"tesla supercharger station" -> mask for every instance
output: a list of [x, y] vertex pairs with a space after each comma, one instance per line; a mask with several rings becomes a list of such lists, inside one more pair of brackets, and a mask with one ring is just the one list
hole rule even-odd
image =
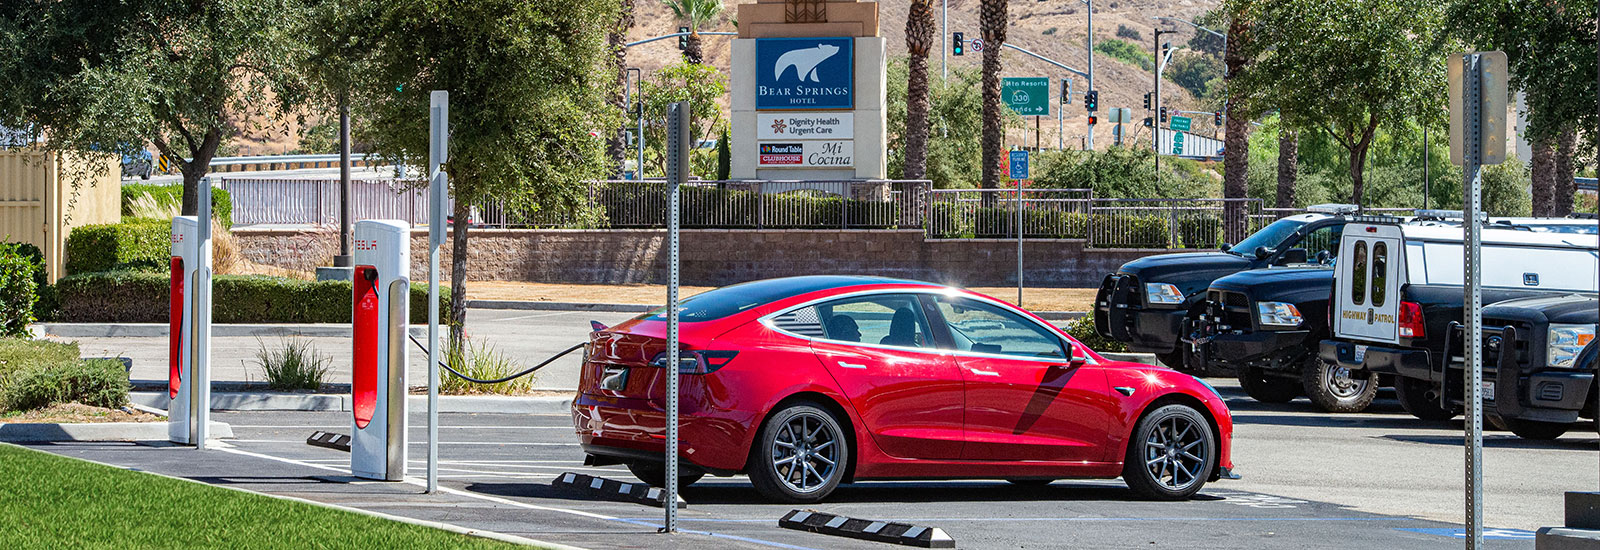
[[189, 445], [202, 445], [208, 409], [204, 404], [209, 397], [205, 382], [209, 344], [200, 332], [209, 329], [208, 307], [196, 307], [196, 302], [205, 298], [204, 287], [209, 285], [209, 251], [196, 216], [178, 216], [173, 219], [171, 231], [170, 266], [169, 397], [169, 441]]
[[404, 477], [406, 461], [406, 387], [407, 354], [404, 345], [408, 330], [409, 272], [409, 226], [404, 222], [393, 220], [361, 220], [354, 225], [353, 353], [351, 466], [354, 477], [398, 482]]

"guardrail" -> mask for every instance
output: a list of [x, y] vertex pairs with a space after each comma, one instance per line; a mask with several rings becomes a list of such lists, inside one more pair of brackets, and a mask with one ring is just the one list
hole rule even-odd
[[[250, 171], [285, 170], [307, 168], [329, 168], [336, 167], [340, 159], [339, 154], [308, 154], [304, 155], [277, 155], [218, 157], [213, 158], [208, 165], [213, 168], [212, 173], [232, 173]], [[351, 166], [374, 166], [379, 159], [375, 156], [366, 154], [351, 154]], [[184, 159], [189, 163], [193, 159]]]

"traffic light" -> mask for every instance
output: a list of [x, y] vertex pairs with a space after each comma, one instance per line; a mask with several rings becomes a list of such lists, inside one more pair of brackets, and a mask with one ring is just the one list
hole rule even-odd
[[1153, 126], [1153, 121], [1152, 117], [1145, 117], [1143, 120], [1143, 126], [1148, 128]]
[[1152, 103], [1152, 93], [1145, 93], [1143, 99], [1144, 109], [1148, 110], [1151, 109]]
[[[686, 50], [688, 46], [688, 34], [684, 34], [678, 37], [678, 47], [680, 50]], [[689, 27], [681, 26], [678, 29], [678, 33], [689, 33], [690, 31]]]
[[953, 32], [953, 50], [952, 54], [956, 56], [960, 56], [964, 55], [965, 44], [963, 32]]
[[1092, 126], [1097, 124], [1097, 116], [1092, 114], [1088, 116], [1087, 123]]
[[1164, 123], [1168, 121], [1168, 107], [1164, 106], [1160, 108], [1159, 114], [1159, 118], [1160, 122]]
[[1084, 103], [1086, 110], [1092, 112], [1097, 111], [1098, 107], [1098, 90], [1089, 90], [1086, 94]]
[[1223, 113], [1220, 111], [1214, 113], [1214, 124], [1218, 126], [1222, 126], [1224, 122]]

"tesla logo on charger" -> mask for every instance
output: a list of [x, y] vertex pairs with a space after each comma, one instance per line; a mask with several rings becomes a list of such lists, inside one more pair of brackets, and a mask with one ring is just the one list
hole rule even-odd
[[184, 241], [184, 234], [175, 232], [170, 234], [170, 238], [172, 243], [180, 243]]
[[368, 251], [377, 249], [377, 240], [363, 240], [359, 239], [355, 241], [354, 245], [357, 250], [361, 250]]

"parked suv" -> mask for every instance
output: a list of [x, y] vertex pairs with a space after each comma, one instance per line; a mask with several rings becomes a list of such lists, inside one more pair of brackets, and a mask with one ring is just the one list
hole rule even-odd
[[[1350, 224], [1342, 240], [1331, 302], [1331, 337], [1319, 343], [1319, 358], [1350, 370], [1353, 376], [1393, 375], [1396, 392], [1404, 409], [1418, 418], [1436, 420], [1449, 419], [1461, 411], [1462, 369], [1450, 367], [1459, 362], [1463, 305], [1462, 229], [1454, 227], [1403, 226], [1396, 224]], [[1482, 233], [1481, 291], [1484, 305], [1518, 299], [1558, 297], [1576, 292], [1596, 293], [1596, 235], [1486, 229]], [[1537, 345], [1541, 338], [1527, 341]]]
[[[1569, 430], [1580, 417], [1595, 418], [1596, 395], [1593, 382], [1597, 371], [1595, 333], [1600, 317], [1600, 301], [1595, 294], [1574, 293], [1566, 295], [1511, 300], [1497, 303], [1483, 309], [1483, 379], [1486, 416], [1490, 423], [1528, 439], [1554, 439]], [[1464, 387], [1460, 382], [1465, 370], [1460, 348], [1464, 342], [1459, 325], [1454, 327], [1448, 346], [1453, 350], [1444, 388], [1452, 402], [1461, 402]]]
[[[1232, 374], [1238, 376], [1246, 393], [1262, 402], [1286, 402], [1304, 394], [1318, 407], [1329, 412], [1349, 412], [1363, 410], [1375, 396], [1381, 379], [1374, 373], [1353, 377], [1347, 367], [1321, 361], [1317, 352], [1320, 341], [1329, 337], [1327, 309], [1334, 278], [1332, 256], [1297, 267], [1253, 270], [1223, 277], [1211, 284], [1197, 316], [1188, 320], [1183, 341], [1193, 349], [1190, 361], [1208, 375]], [[1596, 234], [1596, 221], [1567, 218], [1498, 218], [1490, 220], [1492, 227], [1536, 232]], [[1423, 211], [1403, 223], [1410, 225], [1452, 227], [1460, 225], [1460, 211]], [[1402, 223], [1397, 219], [1382, 217], [1371, 220], [1381, 223]]]
[[1324, 255], [1330, 256], [1344, 226], [1357, 209], [1354, 205], [1320, 205], [1308, 209], [1309, 213], [1283, 218], [1254, 233], [1236, 245], [1224, 246], [1224, 251], [1169, 254], [1141, 258], [1125, 264], [1116, 272], [1105, 277], [1096, 297], [1094, 319], [1097, 332], [1105, 338], [1121, 342], [1133, 351], [1154, 352], [1165, 365], [1192, 373], [1202, 373], [1203, 363], [1185, 360], [1189, 346], [1182, 342], [1186, 320], [1198, 315], [1200, 303], [1214, 280], [1238, 272], [1266, 267], [1302, 264]]

